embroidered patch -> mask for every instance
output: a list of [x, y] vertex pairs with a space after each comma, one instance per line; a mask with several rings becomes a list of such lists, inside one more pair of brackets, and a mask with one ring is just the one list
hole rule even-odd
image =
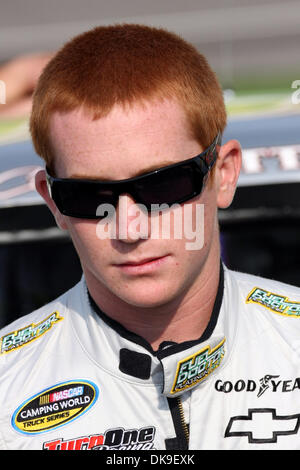
[[179, 361], [173, 385], [170, 393], [174, 394], [195, 386], [197, 384], [203, 380], [215, 369], [219, 366], [225, 353], [224, 342], [225, 344], [225, 338], [211, 350], [209, 345], [183, 360]]
[[0, 354], [8, 353], [17, 349], [37, 339], [51, 329], [55, 324], [63, 319], [58, 312], [55, 312], [50, 315], [40, 322], [36, 324], [33, 323], [22, 328], [14, 331], [1, 337], [0, 342]]
[[246, 300], [246, 303], [255, 303], [259, 304], [268, 309], [278, 314], [285, 316], [299, 318], [300, 316], [300, 302], [290, 301], [288, 297], [281, 296], [257, 287], [255, 287], [249, 294]]
[[102, 433], [90, 435], [86, 435], [70, 439], [56, 438], [44, 443], [43, 446], [43, 450], [124, 450], [130, 450], [134, 451], [145, 450], [155, 450], [154, 445], [154, 439], [156, 428], [152, 426], [148, 426], [141, 428], [135, 428], [125, 429], [120, 427], [110, 429]]
[[79, 380], [75, 381], [64, 382], [44, 390], [35, 395], [24, 402], [17, 408], [12, 417], [12, 426], [18, 431], [25, 434], [36, 434], [57, 428], [79, 417], [95, 404], [99, 394], [97, 386], [93, 382]]

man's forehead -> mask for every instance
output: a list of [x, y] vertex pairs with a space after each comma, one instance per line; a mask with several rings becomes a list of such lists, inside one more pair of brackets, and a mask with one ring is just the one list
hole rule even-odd
[[93, 120], [91, 114], [82, 109], [78, 109], [65, 113], [57, 112], [52, 115], [50, 122], [50, 137], [55, 156], [55, 166], [57, 171], [62, 172], [61, 177], [116, 179], [123, 179], [139, 175], [193, 156], [199, 153], [199, 144], [192, 138], [184, 111], [176, 102], [166, 101], [136, 105], [125, 109], [120, 106], [115, 106], [108, 115]]

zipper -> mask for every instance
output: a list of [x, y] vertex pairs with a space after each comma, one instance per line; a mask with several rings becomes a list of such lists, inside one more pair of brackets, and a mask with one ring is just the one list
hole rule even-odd
[[183, 406], [180, 397], [176, 397], [172, 398], [167, 397], [168, 402], [172, 418], [176, 437], [175, 439], [167, 439], [166, 444], [167, 450], [188, 450], [189, 444], [189, 429], [188, 425], [185, 421]]
[[180, 397], [176, 397], [176, 398], [178, 405], [180, 415], [181, 423], [184, 433], [186, 439], [187, 445], [188, 447], [189, 441], [189, 430], [188, 426], [185, 421], [184, 412], [182, 403], [180, 399]]

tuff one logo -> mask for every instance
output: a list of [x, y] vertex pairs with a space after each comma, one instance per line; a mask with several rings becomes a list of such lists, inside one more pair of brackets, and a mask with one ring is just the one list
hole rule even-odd
[[218, 345], [211, 349], [209, 345], [192, 355], [178, 363], [175, 379], [171, 390], [171, 394], [177, 393], [194, 386], [204, 379], [215, 369], [219, 366], [225, 353], [224, 345], [225, 337]]
[[278, 314], [290, 317], [300, 318], [300, 302], [290, 301], [288, 297], [281, 296], [256, 287], [249, 293], [245, 303], [256, 303], [261, 305]]
[[63, 319], [58, 312], [54, 312], [40, 322], [36, 324], [33, 323], [21, 329], [12, 332], [4, 336], [0, 340], [0, 354], [8, 353], [17, 349], [39, 338], [48, 331], [56, 324]]
[[47, 431], [63, 425], [77, 418], [94, 405], [98, 397], [98, 389], [96, 385], [91, 382], [85, 381], [80, 381], [76, 382], [65, 382], [54, 386], [39, 393], [20, 405], [14, 413], [12, 419], [12, 425], [17, 431], [27, 434], [35, 434]]
[[123, 428], [116, 428], [108, 430], [105, 433], [79, 437], [67, 440], [59, 438], [43, 443], [43, 450], [154, 450], [154, 444], [155, 428], [151, 426], [138, 429], [132, 429], [126, 430]]

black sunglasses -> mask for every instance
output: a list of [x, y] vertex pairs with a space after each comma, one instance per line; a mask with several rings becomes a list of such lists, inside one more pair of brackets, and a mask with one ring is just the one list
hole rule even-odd
[[97, 215], [97, 208], [102, 204], [111, 204], [116, 208], [120, 195], [126, 193], [131, 195], [136, 202], [145, 206], [148, 211], [154, 211], [153, 205], [182, 203], [200, 194], [204, 187], [207, 177], [217, 158], [217, 146], [221, 145], [221, 135], [219, 132], [212, 144], [204, 151], [195, 157], [163, 167], [139, 176], [124, 180], [110, 181], [101, 181], [95, 180], [58, 178], [51, 176], [46, 166], [46, 175], [50, 194], [60, 212], [65, 215], [78, 218], [99, 219], [104, 216]]

